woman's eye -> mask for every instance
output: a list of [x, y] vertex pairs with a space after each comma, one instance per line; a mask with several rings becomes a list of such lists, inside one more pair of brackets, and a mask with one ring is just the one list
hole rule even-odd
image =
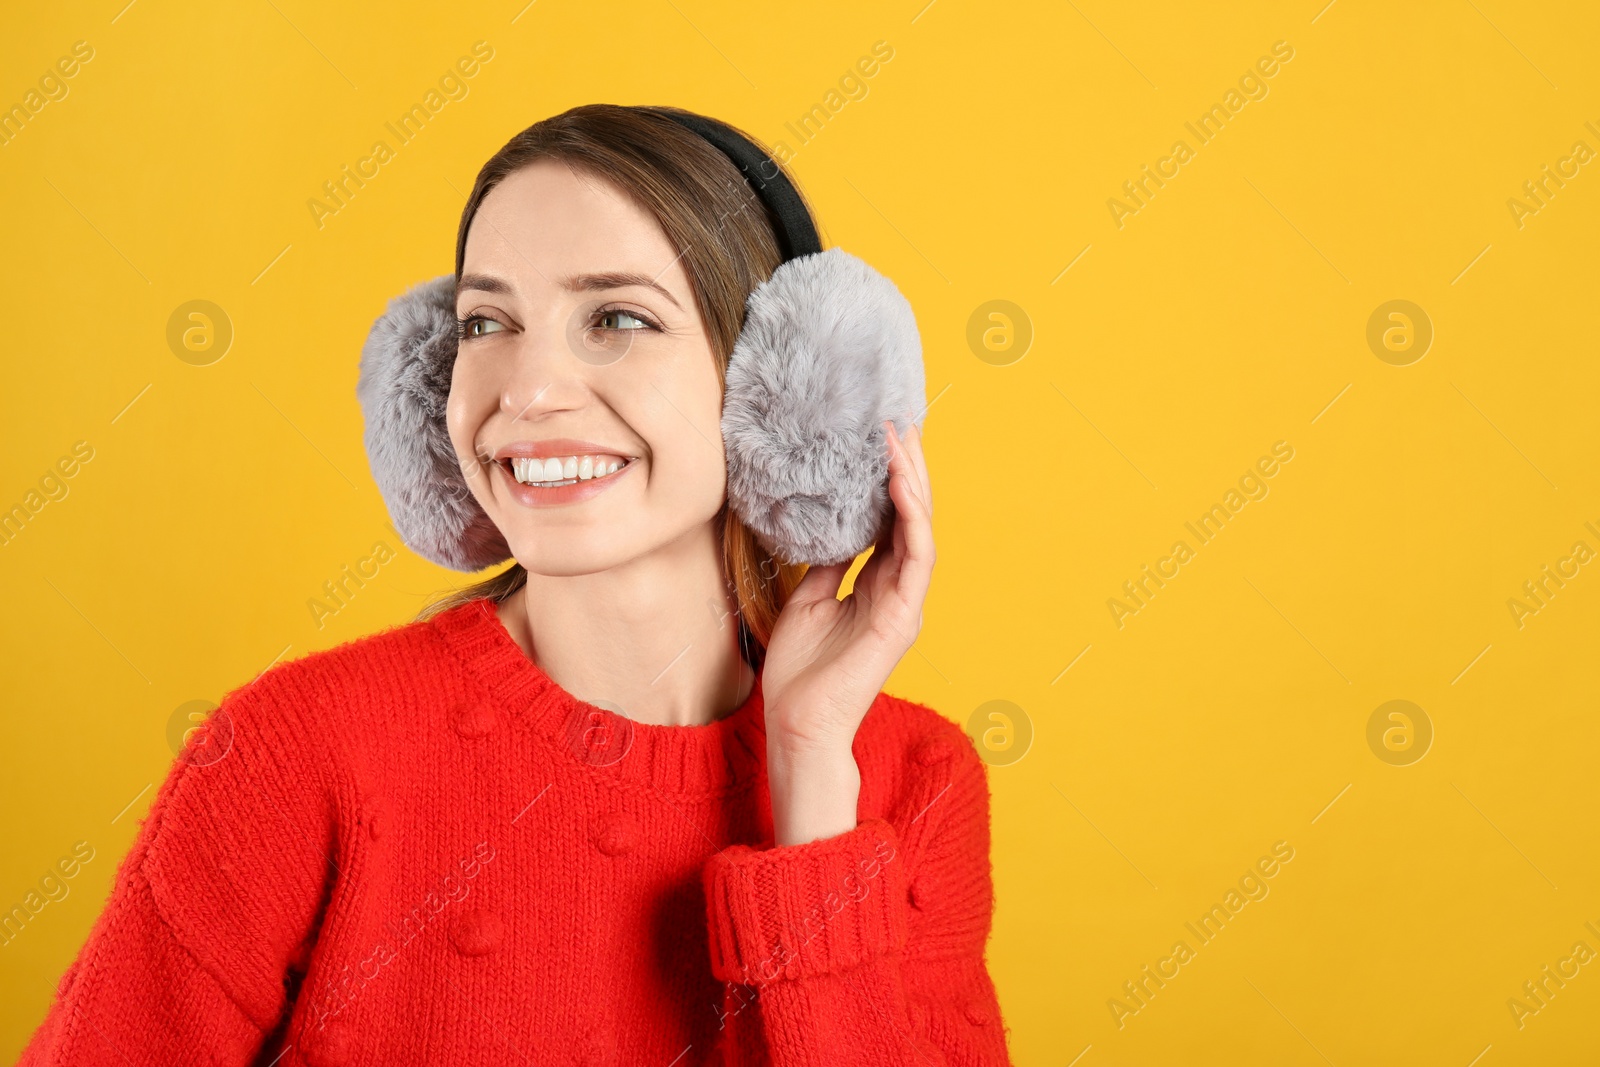
[[632, 330], [650, 328], [650, 324], [641, 317], [620, 309], [614, 309], [600, 312], [597, 317], [597, 322], [602, 329]]
[[478, 337], [503, 330], [503, 325], [494, 320], [483, 316], [473, 315], [459, 321], [461, 337]]

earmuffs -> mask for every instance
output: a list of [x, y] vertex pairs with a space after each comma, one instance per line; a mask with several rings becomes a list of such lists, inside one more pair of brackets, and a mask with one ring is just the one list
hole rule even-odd
[[[742, 326], [728, 363], [721, 426], [727, 465], [728, 505], [779, 562], [823, 565], [850, 561], [872, 545], [894, 519], [887, 486], [886, 418], [901, 433], [926, 415], [925, 382], [919, 333], [910, 304], [892, 282], [860, 259], [837, 247], [823, 251], [815, 224], [794, 186], [763, 150], [731, 127], [714, 119], [675, 110], [637, 108], [673, 119], [714, 145], [737, 166], [770, 213], [783, 263], [747, 297]], [[482, 474], [475, 457], [458, 457], [447, 433], [446, 408], [458, 343], [453, 273], [414, 286], [393, 300], [373, 325], [362, 351], [357, 393], [365, 418], [364, 440], [374, 477], [400, 538], [420, 555], [454, 570], [473, 572], [507, 561], [512, 555], [505, 539], [472, 494], [465, 471]]]

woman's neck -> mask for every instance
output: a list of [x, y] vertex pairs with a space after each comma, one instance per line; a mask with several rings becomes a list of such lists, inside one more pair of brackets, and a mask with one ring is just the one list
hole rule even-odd
[[578, 699], [607, 706], [636, 721], [661, 725], [700, 725], [720, 719], [742, 705], [753, 687], [755, 674], [739, 653], [737, 603], [725, 581], [719, 536], [709, 525], [646, 556], [617, 567], [587, 575], [552, 577], [529, 572], [527, 584], [499, 605], [500, 618], [519, 645], [551, 679]]

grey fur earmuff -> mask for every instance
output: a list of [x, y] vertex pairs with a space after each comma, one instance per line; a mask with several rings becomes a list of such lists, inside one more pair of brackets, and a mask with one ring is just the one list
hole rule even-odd
[[445, 415], [458, 343], [455, 303], [455, 275], [447, 274], [415, 286], [391, 300], [385, 313], [375, 322], [362, 349], [357, 393], [365, 416], [364, 440], [371, 468], [397, 533], [408, 546], [429, 560], [455, 570], [474, 572], [510, 559], [509, 545], [470, 491], [462, 463], [450, 440]]
[[[827, 564], [849, 562], [875, 542], [894, 518], [888, 491], [884, 420], [892, 420], [898, 432], [922, 423], [927, 404], [920, 338], [911, 305], [889, 279], [841, 248], [821, 251], [814, 225], [793, 187], [758, 147], [722, 123], [676, 110], [643, 109], [670, 117], [713, 143], [734, 161], [775, 216], [784, 263], [746, 299], [745, 318], [728, 365], [721, 426], [727, 463], [729, 506], [771, 555], [785, 563]], [[446, 406], [457, 349], [454, 273], [414, 286], [390, 302], [363, 345], [357, 393], [366, 420], [364, 439], [375, 479], [400, 537], [417, 553], [448, 568], [472, 573], [511, 558], [506, 540], [473, 496], [446, 427]]]

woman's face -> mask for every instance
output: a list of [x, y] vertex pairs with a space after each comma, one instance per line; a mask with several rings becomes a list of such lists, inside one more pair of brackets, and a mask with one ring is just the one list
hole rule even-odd
[[710, 523], [726, 497], [726, 467], [720, 427], [722, 396], [715, 359], [679, 254], [652, 216], [608, 182], [576, 173], [563, 162], [540, 161], [512, 173], [485, 196], [470, 226], [456, 302], [457, 317], [467, 320], [454, 369], [447, 411], [448, 431], [475, 497], [505, 537], [516, 560], [534, 574], [573, 575], [603, 570], [642, 556]]

